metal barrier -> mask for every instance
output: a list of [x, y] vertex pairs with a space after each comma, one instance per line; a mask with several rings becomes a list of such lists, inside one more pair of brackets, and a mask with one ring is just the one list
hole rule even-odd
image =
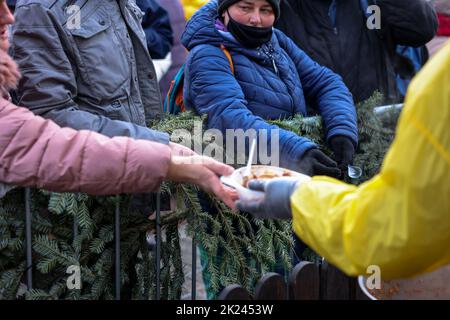
[[[285, 269], [285, 275], [289, 274], [289, 279], [275, 273], [269, 273], [263, 276], [256, 286], [254, 296], [238, 284], [231, 285], [223, 289], [219, 296], [221, 300], [237, 299], [241, 300], [256, 299], [274, 299], [281, 300], [292, 299], [296, 300], [321, 299], [327, 300], [332, 299], [367, 299], [356, 286], [356, 280], [348, 277], [324, 260], [320, 266], [313, 263], [302, 261], [289, 272]], [[32, 231], [31, 190], [27, 187], [24, 191], [25, 207], [25, 233], [26, 255], [26, 279], [28, 290], [33, 289]], [[114, 276], [115, 300], [121, 300], [121, 262], [120, 255], [121, 251], [120, 244], [120, 198], [119, 194], [116, 199], [114, 236], [115, 260]], [[161, 245], [162, 241], [161, 224], [161, 195], [158, 191], [156, 198], [156, 260], [155, 264], [156, 272], [156, 299], [161, 300]], [[192, 242], [192, 274], [191, 299], [196, 300], [197, 245], [195, 235]], [[73, 234], [74, 240], [79, 233], [77, 219], [73, 221]]]
[[[26, 282], [28, 290], [33, 289], [33, 270], [32, 247], [32, 231], [31, 192], [30, 188], [24, 188], [25, 212], [25, 229], [26, 275]], [[121, 252], [120, 243], [120, 195], [118, 195], [116, 201], [115, 213], [114, 242], [115, 263], [114, 270], [114, 276], [115, 300], [121, 300], [121, 261], [120, 256]], [[162, 239], [161, 232], [161, 195], [158, 191], [156, 199], [156, 261], [155, 265], [156, 271], [156, 299], [161, 300], [161, 293], [160, 289], [161, 281], [161, 243]], [[192, 287], [191, 299], [196, 300], [196, 289], [197, 247], [195, 240], [193, 238], [192, 249]], [[74, 217], [73, 226], [73, 239], [75, 240], [79, 233], [77, 220]]]

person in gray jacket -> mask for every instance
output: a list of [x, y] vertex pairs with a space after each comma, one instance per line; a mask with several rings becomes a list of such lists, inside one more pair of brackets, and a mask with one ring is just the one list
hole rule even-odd
[[[150, 121], [162, 115], [162, 102], [156, 74], [147, 46], [147, 41], [141, 24], [143, 13], [136, 4], [135, 0], [18, 0], [16, 4], [12, 40], [13, 57], [19, 66], [22, 76], [13, 99], [16, 104], [26, 107], [36, 114], [52, 120], [62, 127], [68, 127], [78, 130], [85, 129], [98, 132], [108, 137], [123, 136], [169, 144], [169, 134], [147, 128]], [[154, 194], [135, 194], [131, 203], [130, 210], [148, 215], [155, 211], [156, 205]]]
[[23, 74], [17, 92], [17, 103], [28, 108], [36, 114], [51, 119], [61, 126], [96, 131], [110, 137], [123, 136], [160, 142], [165, 144], [169, 144], [169, 136], [165, 133], [157, 132], [146, 127], [149, 121], [159, 117], [162, 112], [161, 97], [154, 67], [147, 48], [147, 43], [141, 23], [143, 13], [137, 6], [134, 0], [112, 0], [108, 1], [88, 0], [20, 0], [16, 2], [15, 14], [16, 22], [13, 28], [13, 55]]

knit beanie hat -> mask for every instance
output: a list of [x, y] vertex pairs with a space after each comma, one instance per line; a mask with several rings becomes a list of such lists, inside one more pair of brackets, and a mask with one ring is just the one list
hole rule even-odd
[[[222, 16], [222, 13], [226, 10], [232, 5], [242, 0], [219, 0], [218, 3], [218, 12], [219, 16]], [[274, 11], [275, 17], [277, 19], [279, 18], [280, 12], [280, 0], [266, 0], [272, 7]]]

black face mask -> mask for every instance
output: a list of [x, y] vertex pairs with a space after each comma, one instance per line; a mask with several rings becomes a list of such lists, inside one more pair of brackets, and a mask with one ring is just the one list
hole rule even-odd
[[238, 22], [233, 19], [227, 11], [229, 17], [229, 21], [227, 27], [228, 30], [235, 38], [238, 41], [243, 45], [250, 48], [256, 48], [267, 42], [271, 40], [273, 30], [272, 27], [265, 28], [261, 28], [257, 27], [247, 26]]

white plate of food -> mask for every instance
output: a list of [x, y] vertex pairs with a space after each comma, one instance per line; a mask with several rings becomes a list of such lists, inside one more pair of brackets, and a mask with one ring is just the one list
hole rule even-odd
[[264, 193], [259, 191], [249, 190], [248, 185], [249, 181], [254, 180], [267, 180], [275, 178], [286, 178], [290, 177], [299, 179], [310, 180], [309, 176], [291, 170], [278, 167], [262, 165], [251, 166], [251, 172], [249, 176], [246, 172], [247, 167], [243, 167], [236, 170], [229, 176], [222, 176], [221, 179], [222, 183], [237, 190], [240, 199], [245, 201], [252, 200], [260, 200], [264, 198]]

